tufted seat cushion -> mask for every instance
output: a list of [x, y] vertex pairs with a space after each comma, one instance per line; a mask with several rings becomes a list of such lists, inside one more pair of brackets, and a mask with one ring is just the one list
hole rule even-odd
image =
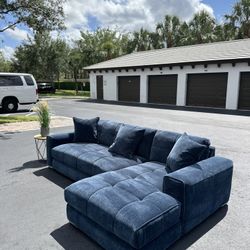
[[84, 172], [90, 176], [110, 171], [113, 171], [135, 165], [141, 162], [140, 160], [136, 158], [132, 159], [128, 159], [122, 156], [112, 153], [108, 151], [108, 148], [101, 149], [103, 150], [92, 152], [85, 152], [78, 157], [77, 162], [77, 169], [82, 172]]
[[52, 157], [56, 160], [63, 163], [68, 165], [74, 168], [76, 168], [77, 158], [82, 154], [86, 152], [96, 152], [105, 148], [105, 146], [93, 143], [66, 143], [68, 144], [64, 144], [54, 147], [52, 150]]
[[113, 233], [118, 237], [126, 242], [135, 248], [140, 248], [144, 246], [148, 243], [179, 222], [180, 218], [180, 206], [179, 202], [170, 196], [160, 191], [157, 182], [153, 180], [155, 176], [160, 180], [161, 186], [165, 169], [163, 165], [155, 163], [146, 163], [127, 168], [102, 174], [76, 182], [65, 189], [65, 199], [71, 207], [75, 208], [78, 212], [92, 220], [108, 231]]
[[163, 183], [163, 179], [166, 174], [165, 164], [160, 163], [156, 162], [145, 162], [147, 163], [137, 164], [139, 165], [129, 167], [119, 170], [119, 174], [120, 173], [133, 179], [140, 181], [148, 182], [150, 184], [154, 186], [159, 190], [162, 191]]
[[140, 162], [137, 158], [133, 159], [128, 159], [119, 155], [113, 154], [108, 151], [108, 147], [99, 144], [89, 143], [67, 143], [69, 144], [64, 144], [56, 147], [52, 149], [52, 157], [56, 160], [82, 172], [89, 176], [109, 171], [116, 170], [130, 166], [138, 164], [138, 160]]

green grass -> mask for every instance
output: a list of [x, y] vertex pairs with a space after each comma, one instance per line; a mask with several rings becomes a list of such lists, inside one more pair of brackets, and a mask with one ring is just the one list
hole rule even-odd
[[27, 116], [19, 115], [16, 115], [12, 116], [0, 116], [0, 124], [11, 123], [21, 122], [38, 121], [38, 117], [36, 116]]
[[57, 89], [55, 94], [40, 94], [40, 96], [50, 96], [54, 97], [53, 96], [57, 97], [58, 95], [58, 97], [63, 96], [68, 96], [83, 97], [90, 97], [90, 92], [88, 91], [78, 91], [78, 93], [77, 95], [75, 90], [59, 90]]

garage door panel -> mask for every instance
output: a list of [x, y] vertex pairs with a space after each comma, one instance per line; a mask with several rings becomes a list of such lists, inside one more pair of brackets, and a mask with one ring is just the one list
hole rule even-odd
[[132, 102], [140, 102], [140, 77], [138, 76], [122, 76], [118, 77], [118, 99], [119, 101]]
[[148, 102], [151, 103], [172, 104], [176, 104], [177, 84], [177, 75], [155, 75], [153, 76], [149, 76], [148, 87]]
[[97, 86], [96, 84], [97, 90], [97, 99], [99, 100], [103, 100], [103, 77], [102, 75], [98, 75], [97, 77], [96, 75], [96, 82]]
[[240, 80], [240, 84], [239, 99], [238, 108], [241, 109], [250, 110], [250, 72], [242, 72], [241, 75]]
[[227, 73], [207, 73], [203, 74], [188, 74], [187, 93], [187, 105], [192, 106], [208, 107], [225, 108], [226, 102], [227, 83], [228, 75]]

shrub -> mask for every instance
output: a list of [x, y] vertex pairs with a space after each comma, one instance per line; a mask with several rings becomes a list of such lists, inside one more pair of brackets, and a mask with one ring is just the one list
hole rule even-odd
[[[56, 82], [55, 81], [54, 86], [56, 89], [69, 90], [75, 90], [76, 88], [76, 84], [75, 82]], [[77, 83], [78, 85], [78, 90], [86, 91], [90, 91], [90, 84], [89, 82], [85, 83], [85, 86], [83, 86], [83, 83], [79, 82]]]

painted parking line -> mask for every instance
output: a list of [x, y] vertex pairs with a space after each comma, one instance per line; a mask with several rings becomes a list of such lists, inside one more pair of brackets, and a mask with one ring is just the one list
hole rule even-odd
[[34, 115], [37, 113], [35, 112], [31, 112], [27, 114], [24, 116], [29, 116]]
[[22, 115], [26, 116], [27, 114], [27, 112], [18, 112], [16, 113], [2, 114], [0, 114], [1, 117], [8, 117], [11, 116], [9, 117], [13, 116], [17, 116]]

